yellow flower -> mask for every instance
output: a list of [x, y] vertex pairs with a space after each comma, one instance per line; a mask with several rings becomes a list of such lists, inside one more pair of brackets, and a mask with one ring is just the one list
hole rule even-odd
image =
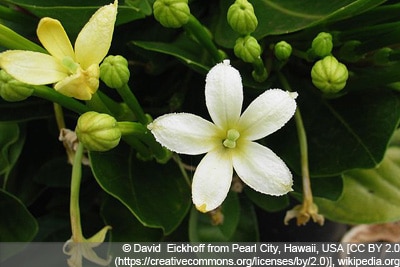
[[117, 13], [118, 0], [112, 4], [106, 5], [97, 10], [80, 32], [73, 47], [62, 25], [58, 20], [46, 17], [40, 20], [37, 30], [37, 34], [40, 41], [49, 54], [29, 51], [17, 50], [12, 50], [6, 51], [0, 54], [0, 67], [16, 79], [27, 84], [37, 85], [54, 84], [54, 89], [65, 95], [84, 100], [90, 100], [93, 94], [97, 91], [99, 84], [99, 65], [107, 54], [110, 47]]

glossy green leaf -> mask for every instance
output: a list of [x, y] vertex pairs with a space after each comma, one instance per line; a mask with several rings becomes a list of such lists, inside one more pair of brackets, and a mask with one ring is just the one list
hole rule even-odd
[[136, 219], [128, 209], [116, 199], [109, 197], [104, 202], [102, 206], [101, 213], [107, 225], [109, 225], [112, 227], [111, 236], [111, 242], [127, 242], [131, 241], [140, 242], [153, 242], [160, 241], [163, 236], [161, 229], [151, 228], [146, 227]]
[[314, 198], [317, 204], [321, 213], [327, 218], [339, 222], [354, 224], [375, 223], [379, 223], [391, 221], [396, 221], [400, 219], [400, 208], [399, 204], [400, 198], [400, 182], [398, 178], [400, 171], [400, 147], [392, 147], [388, 149], [384, 159], [377, 168], [371, 169], [361, 169], [349, 171], [343, 174], [344, 187], [342, 196], [336, 201], [331, 201], [319, 198]]
[[52, 104], [47, 101], [35, 98], [31, 98], [27, 100], [19, 102], [15, 102], [13, 103], [7, 102], [0, 98], [0, 122], [20, 122], [38, 119], [47, 118], [53, 116], [54, 110]]
[[[258, 231], [257, 220], [254, 207], [247, 198], [239, 198], [239, 202], [235, 193], [230, 193], [222, 205], [221, 209], [223, 216], [223, 225], [213, 225], [210, 214], [201, 213], [194, 208], [191, 210], [189, 222], [189, 238], [191, 242], [227, 242], [231, 241], [240, 242], [253, 242], [258, 240]], [[240, 216], [238, 222], [234, 214], [233, 209], [240, 211]], [[230, 228], [229, 233], [225, 229]]]
[[[258, 27], [252, 35], [258, 39], [270, 35], [275, 35], [291, 33], [297, 31], [316, 25], [320, 23], [332, 20], [336, 20], [362, 13], [386, 1], [383, 0], [334, 0], [329, 2], [316, 0], [307, 0], [303, 1], [289, 0], [274, 1], [270, 0], [254, 0], [250, 2], [253, 4], [258, 21]], [[226, 20], [226, 14], [229, 7], [233, 2], [229, 0], [223, 0], [221, 3], [221, 12], [216, 26], [215, 39], [221, 45], [227, 47], [233, 47], [235, 41], [239, 35], [231, 29]]]
[[[344, 171], [356, 168], [370, 168], [375, 166], [382, 160], [390, 139], [398, 125], [400, 116], [400, 99], [398, 95], [387, 90], [362, 91], [355, 93], [350, 93], [337, 99], [326, 100], [310, 95], [305, 91], [299, 91], [299, 103], [305, 125], [308, 141], [310, 173], [312, 177], [340, 175]], [[274, 145], [273, 150], [283, 157], [296, 173], [300, 174], [300, 159], [298, 143], [294, 122], [280, 130], [280, 135], [272, 135], [274, 143], [279, 142], [285, 145]]]
[[0, 242], [28, 242], [32, 240], [36, 234], [38, 230], [37, 223], [35, 219], [22, 202], [17, 198], [11, 194], [1, 189], [0, 190]]
[[160, 164], [153, 162], [145, 162], [139, 161], [136, 157], [136, 152], [121, 143], [117, 148], [105, 153], [90, 152], [91, 167], [96, 179], [104, 191], [121, 201], [136, 217], [142, 224], [148, 227], [162, 228], [165, 234], [171, 233], [181, 222], [185, 216], [191, 204], [190, 192], [190, 188], [182, 176], [179, 169], [175, 163], [171, 161], [167, 164]]
[[213, 63], [209, 58], [204, 56], [208, 54], [203, 47], [196, 42], [190, 39], [185, 36], [182, 36], [173, 42], [169, 43], [158, 42], [138, 41], [132, 41], [133, 44], [144, 49], [161, 53], [173, 56], [179, 59], [192, 68], [201, 73], [205, 73], [209, 70]]
[[[5, 2], [19, 6], [27, 10], [38, 17], [51, 17], [60, 20], [71, 38], [76, 36], [80, 31], [83, 26], [95, 12], [101, 6], [113, 3], [113, 0], [96, 0], [90, 1], [90, 4], [77, 0], [58, 0], [54, 1], [40, 0], [39, 1], [33, 0], [6, 0]], [[131, 0], [124, 4], [121, 0], [119, 4], [117, 20], [117, 24], [125, 23], [146, 17], [152, 13], [151, 4], [152, 0], [139, 1]]]
[[252, 189], [246, 186], [244, 191], [251, 201], [259, 207], [266, 211], [270, 212], [274, 212], [279, 211], [285, 208], [289, 205], [289, 197], [286, 195], [278, 197], [269, 195], [263, 194]]
[[3, 176], [5, 180], [4, 183], [5, 184], [12, 169], [16, 163], [22, 150], [24, 144], [25, 138], [25, 131], [18, 124], [14, 123], [8, 123], [0, 122], [0, 177]]

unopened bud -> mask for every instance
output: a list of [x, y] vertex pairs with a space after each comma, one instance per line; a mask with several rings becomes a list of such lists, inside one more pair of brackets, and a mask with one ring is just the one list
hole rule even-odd
[[245, 36], [247, 37], [239, 38], [237, 39], [234, 48], [234, 52], [236, 56], [244, 61], [244, 62], [251, 63], [255, 62], [260, 56], [262, 52], [261, 46], [259, 44], [257, 40], [253, 37], [249, 35]]
[[334, 94], [340, 91], [345, 87], [348, 77], [348, 71], [345, 65], [337, 61], [336, 57], [328, 56], [320, 60], [315, 63], [311, 71], [312, 83], [319, 89], [324, 93], [329, 94]]
[[188, 5], [188, 0], [156, 0], [153, 5], [153, 11], [155, 19], [161, 23], [164, 27], [171, 28], [179, 28], [188, 22], [190, 15], [190, 9]]
[[313, 53], [317, 56], [322, 58], [330, 54], [332, 50], [333, 47], [332, 36], [330, 33], [322, 32], [321, 31], [314, 39], [311, 46]]
[[358, 61], [363, 57], [357, 52], [357, 48], [361, 45], [361, 42], [356, 40], [352, 40], [344, 43], [342, 47], [341, 47], [339, 51], [339, 55], [341, 59], [347, 62], [351, 62], [353, 63]]
[[292, 52], [292, 48], [290, 44], [285, 41], [279, 41], [274, 47], [274, 53], [277, 59], [281, 61], [286, 61], [290, 57]]
[[251, 3], [246, 0], [236, 0], [235, 3], [230, 6], [227, 13], [227, 20], [232, 29], [237, 32], [243, 35], [246, 35], [254, 32], [258, 24], [257, 18], [254, 12], [254, 9]]
[[103, 62], [100, 66], [100, 77], [105, 84], [109, 87], [114, 89], [123, 87], [124, 85], [128, 83], [130, 76], [130, 72], [128, 66], [128, 62], [123, 56], [118, 55], [116, 56], [109, 56], [105, 58]]
[[391, 63], [390, 57], [394, 50], [388, 47], [384, 47], [375, 52], [373, 56], [373, 60], [376, 65], [380, 65], [383, 66], [388, 64]]
[[107, 151], [115, 147], [119, 144], [121, 137], [121, 132], [118, 126], [118, 124], [114, 117], [107, 114], [99, 113], [93, 111], [89, 111], [81, 115], [78, 120], [77, 125], [75, 130], [79, 140], [88, 150], [93, 151]]
[[11, 102], [15, 102], [24, 100], [33, 94], [34, 90], [33, 88], [26, 84], [17, 80], [10, 75], [5, 71], [4, 70], [0, 70], [0, 96], [5, 100]]

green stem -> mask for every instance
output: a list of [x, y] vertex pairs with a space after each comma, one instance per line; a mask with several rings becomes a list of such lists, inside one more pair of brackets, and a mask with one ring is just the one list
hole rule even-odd
[[44, 53], [48, 53], [45, 49], [33, 42], [20, 35], [9, 28], [1, 24], [0, 25], [0, 46], [2, 46], [8, 49], [22, 50], [26, 50]]
[[181, 158], [177, 154], [173, 154], [173, 156], [172, 157], [177, 164], [187, 184], [191, 187], [191, 181], [187, 173], [183, 163], [182, 162]]
[[136, 97], [132, 92], [130, 88], [126, 83], [123, 87], [119, 88], [117, 88], [117, 90], [120, 95], [129, 108], [133, 111], [139, 122], [143, 124], [143, 125], [147, 125], [148, 124], [148, 120], [145, 114]]
[[73, 242], [82, 242], [84, 241], [82, 232], [81, 223], [80, 213], [79, 198], [80, 187], [82, 171], [81, 163], [83, 154], [83, 144], [79, 142], [75, 155], [73, 164], [71, 180], [70, 205], [70, 218], [71, 222], [72, 238]]
[[98, 91], [97, 92], [93, 94], [91, 99], [87, 101], [86, 102], [87, 107], [91, 110], [101, 113], [105, 113], [111, 115], [112, 113], [110, 110], [103, 101], [99, 94], [102, 92]]
[[211, 34], [207, 32], [202, 24], [192, 15], [190, 15], [189, 18], [188, 22], [184, 25], [183, 24], [183, 28], [187, 30], [194, 35], [197, 39], [207, 50], [211, 55], [216, 63], [222, 62], [224, 58], [218, 50], [211, 38]]
[[[308, 157], [308, 148], [307, 137], [302, 118], [299, 107], [297, 107], [295, 114], [295, 119], [298, 137], [300, 149], [301, 165], [302, 178], [303, 186], [303, 207], [308, 208], [313, 204], [313, 198], [310, 179]], [[287, 91], [292, 91], [291, 87], [287, 80], [281, 72], [279, 72], [278, 75], [284, 89], [289, 90]]]
[[70, 97], [65, 96], [59, 93], [52, 88], [50, 88], [46, 86], [33, 86], [34, 90], [33, 95], [50, 101], [56, 103], [60, 104], [62, 106], [79, 114], [85, 113], [86, 112], [90, 109], [78, 101]]

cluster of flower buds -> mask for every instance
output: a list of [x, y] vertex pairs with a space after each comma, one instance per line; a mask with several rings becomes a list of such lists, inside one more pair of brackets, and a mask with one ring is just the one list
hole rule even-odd
[[5, 100], [11, 102], [21, 101], [24, 100], [33, 94], [34, 90], [31, 86], [19, 81], [15, 79], [5, 71], [4, 70], [0, 70], [0, 96]]
[[311, 57], [316, 57], [321, 58], [313, 65], [311, 72], [312, 83], [325, 95], [334, 95], [338, 93], [343, 90], [346, 84], [349, 75], [347, 67], [342, 63], [341, 63], [332, 55], [333, 45], [333, 39], [331, 33], [321, 32], [312, 40], [311, 48], [308, 52]]

